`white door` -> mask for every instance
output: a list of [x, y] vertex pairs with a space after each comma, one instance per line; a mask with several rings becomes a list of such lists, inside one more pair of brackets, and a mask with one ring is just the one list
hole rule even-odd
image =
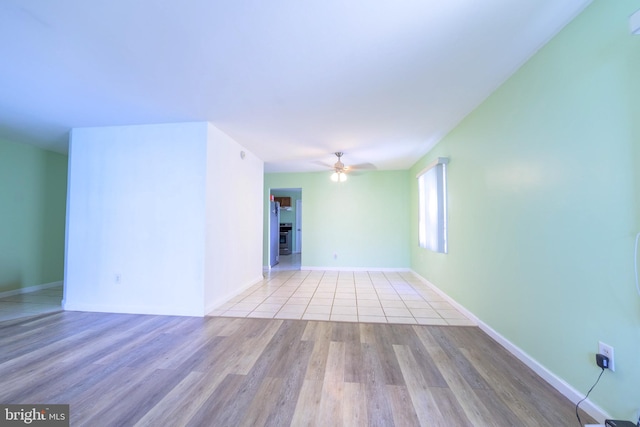
[[295, 249], [295, 253], [301, 253], [302, 229], [302, 200], [297, 198], [296, 203], [296, 234]]

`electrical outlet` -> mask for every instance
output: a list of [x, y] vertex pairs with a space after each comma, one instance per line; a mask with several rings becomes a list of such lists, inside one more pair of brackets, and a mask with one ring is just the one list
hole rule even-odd
[[609, 345], [602, 342], [599, 342], [598, 349], [598, 353], [603, 354], [603, 355], [608, 357], [609, 361], [609, 368], [612, 372], [615, 371], [614, 352], [614, 351], [613, 347]]
[[114, 280], [116, 284], [120, 284], [121, 282], [121, 274], [117, 273], [114, 278]]
[[333, 257], [335, 259], [337, 259], [338, 255], [338, 254], [334, 252]]

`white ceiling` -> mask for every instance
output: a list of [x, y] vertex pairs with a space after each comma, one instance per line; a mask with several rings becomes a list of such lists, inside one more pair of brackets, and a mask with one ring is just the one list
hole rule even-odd
[[414, 163], [592, 0], [268, 0], [1, 0], [0, 13], [0, 137], [65, 152], [69, 130], [74, 127], [197, 121], [209, 121], [265, 161], [265, 172], [319, 170], [318, 161], [334, 163], [333, 151], [345, 151], [344, 163], [372, 163], [379, 169], [406, 169]]

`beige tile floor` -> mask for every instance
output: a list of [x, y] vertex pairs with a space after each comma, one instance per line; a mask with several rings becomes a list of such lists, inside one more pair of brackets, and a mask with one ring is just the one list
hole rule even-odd
[[434, 325], [473, 325], [475, 324], [425, 284], [411, 272], [322, 271], [292, 270], [273, 270], [265, 273], [264, 280], [245, 291], [209, 314], [213, 316], [319, 320]]
[[8, 320], [62, 310], [61, 303], [63, 292], [63, 287], [61, 285], [33, 292], [0, 298], [0, 321]]

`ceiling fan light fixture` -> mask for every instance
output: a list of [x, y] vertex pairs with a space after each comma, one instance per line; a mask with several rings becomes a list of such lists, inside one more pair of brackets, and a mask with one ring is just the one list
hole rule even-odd
[[341, 162], [341, 158], [343, 154], [342, 152], [334, 152], [338, 159], [334, 166], [334, 172], [331, 176], [331, 180], [334, 182], [345, 182], [347, 179], [346, 173], [347, 169], [343, 163]]
[[343, 182], [347, 180], [347, 177], [345, 173], [341, 172], [334, 172], [331, 176], [331, 180], [334, 182]]

